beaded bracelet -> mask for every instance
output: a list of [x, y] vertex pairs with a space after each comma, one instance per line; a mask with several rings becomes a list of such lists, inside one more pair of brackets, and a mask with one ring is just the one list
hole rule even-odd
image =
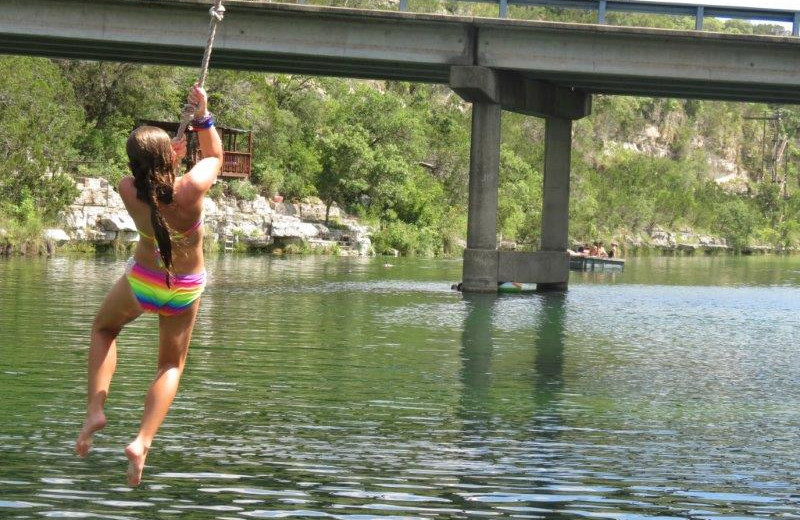
[[212, 127], [215, 123], [212, 114], [208, 113], [204, 116], [199, 118], [194, 118], [191, 123], [192, 128], [195, 130], [208, 129]]

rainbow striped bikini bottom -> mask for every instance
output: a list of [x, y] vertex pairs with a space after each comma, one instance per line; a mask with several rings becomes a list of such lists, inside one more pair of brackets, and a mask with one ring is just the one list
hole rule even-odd
[[182, 312], [201, 296], [205, 288], [206, 282], [206, 273], [173, 276], [170, 281], [171, 286], [167, 287], [164, 272], [156, 271], [143, 267], [132, 258], [127, 261], [126, 276], [135, 297], [144, 311], [169, 316]]

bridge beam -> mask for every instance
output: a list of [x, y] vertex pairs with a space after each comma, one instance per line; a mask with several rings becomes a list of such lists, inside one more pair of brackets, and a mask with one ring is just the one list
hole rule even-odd
[[[587, 116], [591, 110], [591, 96], [582, 92], [531, 79], [516, 73], [477, 66], [452, 66], [450, 72], [450, 87], [473, 106], [467, 248], [464, 253], [463, 290], [469, 292], [496, 292], [498, 282], [509, 281], [536, 283], [539, 290], [565, 290], [568, 282], [568, 258], [566, 253], [568, 238], [568, 222], [572, 121]], [[497, 220], [501, 109], [546, 118], [545, 156], [541, 240], [541, 251], [533, 254], [497, 252]]]
[[471, 102], [484, 102], [497, 103], [505, 110], [540, 117], [558, 117], [572, 120], [586, 117], [591, 111], [591, 96], [581, 91], [529, 78], [511, 71], [499, 71], [479, 66], [453, 66], [450, 70], [450, 87], [465, 100]]

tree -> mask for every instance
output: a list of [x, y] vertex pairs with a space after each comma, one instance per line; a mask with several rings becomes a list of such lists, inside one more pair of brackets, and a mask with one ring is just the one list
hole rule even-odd
[[83, 113], [77, 102], [71, 86], [62, 76], [58, 67], [46, 59], [23, 57], [0, 57], [0, 126], [3, 130], [0, 136], [0, 209], [18, 218], [31, 212], [20, 208], [32, 208], [46, 218], [54, 218], [59, 210], [73, 200], [75, 191], [74, 183], [59, 172], [69, 161], [77, 156], [74, 144], [81, 131]]
[[715, 224], [715, 230], [723, 235], [726, 239], [729, 245], [735, 249], [740, 250], [746, 246], [756, 227], [758, 220], [756, 215], [752, 208], [743, 200], [739, 198], [733, 198], [722, 204], [718, 209], [718, 215]]
[[370, 185], [369, 176], [374, 163], [373, 153], [369, 146], [369, 135], [359, 124], [345, 128], [340, 132], [330, 132], [319, 139], [320, 161], [321, 168], [316, 180], [315, 185], [320, 197], [326, 205], [326, 225], [329, 219], [330, 208], [334, 202], [351, 208], [360, 202], [360, 196], [365, 194]]

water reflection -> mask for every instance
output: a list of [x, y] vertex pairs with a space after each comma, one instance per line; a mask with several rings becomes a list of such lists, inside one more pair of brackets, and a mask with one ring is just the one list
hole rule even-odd
[[[566, 319], [566, 294], [551, 292], [538, 295], [540, 305], [534, 332], [535, 336], [534, 345], [535, 349], [534, 364], [535, 381], [532, 386], [533, 398], [536, 408], [531, 421], [530, 431], [536, 432], [537, 438], [536, 447], [537, 455], [544, 469], [551, 472], [560, 465], [562, 451], [559, 447], [561, 428], [565, 423], [560, 411], [560, 399], [565, 385], [564, 374], [565, 323]], [[546, 477], [539, 481], [541, 498], [534, 504], [544, 518], [561, 519], [566, 517], [559, 513], [561, 505], [558, 495], [564, 492], [553, 487], [553, 479]]]
[[[554, 476], [562, 462], [563, 447], [560, 436], [566, 421], [560, 411], [565, 382], [564, 377], [565, 330], [567, 309], [565, 294], [550, 293], [541, 295], [509, 296], [465, 294], [463, 300], [466, 307], [460, 350], [460, 382], [462, 386], [458, 414], [462, 424], [460, 446], [465, 458], [463, 465], [469, 469], [459, 479], [459, 502], [465, 510], [503, 511], [511, 516], [533, 514], [539, 518], [567, 518], [561, 510], [564, 504], [563, 488], [553, 485], [559, 480]], [[493, 359], [511, 357], [530, 360], [527, 366], [517, 366], [517, 377], [510, 381], [501, 372], [509, 368], [502, 360], [494, 370]], [[534, 327], [521, 331], [506, 327], [512, 323], [518, 325], [523, 322], [532, 322]]]
[[497, 299], [497, 295], [489, 294], [472, 294], [467, 293], [462, 296], [467, 307], [467, 311], [461, 336], [461, 348], [460, 352], [461, 362], [460, 379], [462, 386], [462, 391], [459, 409], [461, 418], [469, 424], [478, 417], [485, 417], [488, 412], [487, 405], [491, 383], [491, 361], [493, 346], [493, 326], [492, 317]]
[[564, 385], [564, 353], [566, 310], [566, 295], [561, 293], [546, 293], [539, 295], [541, 305], [535, 331], [536, 335], [535, 344], [535, 363], [536, 381], [534, 387], [534, 394], [537, 407], [543, 410], [554, 408], [553, 403], [561, 392]]

